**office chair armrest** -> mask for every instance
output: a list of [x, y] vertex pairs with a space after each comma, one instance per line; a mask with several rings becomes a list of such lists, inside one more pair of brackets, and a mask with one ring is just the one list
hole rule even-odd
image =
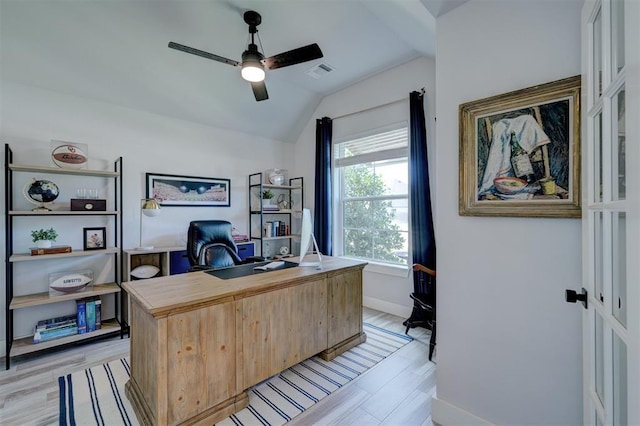
[[260, 256], [247, 256], [243, 263], [247, 263], [262, 262], [266, 260], [264, 257]]

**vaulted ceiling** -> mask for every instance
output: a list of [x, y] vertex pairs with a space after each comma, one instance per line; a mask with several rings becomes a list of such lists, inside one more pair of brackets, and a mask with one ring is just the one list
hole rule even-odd
[[[284, 142], [294, 142], [323, 97], [373, 75], [418, 57], [435, 55], [435, 16], [445, 13], [466, 0], [105, 0], [0, 0], [0, 78], [6, 80], [222, 128], [240, 131]], [[263, 53], [268, 56], [317, 42], [324, 53], [324, 58], [267, 72], [266, 82], [269, 100], [256, 102], [249, 84], [241, 78], [239, 68], [170, 49], [166, 45], [172, 41], [239, 61], [248, 43], [248, 28], [242, 17], [246, 10], [254, 10], [262, 14], [262, 22], [258, 29]], [[334, 70], [317, 78], [310, 77], [307, 72], [322, 63]]]

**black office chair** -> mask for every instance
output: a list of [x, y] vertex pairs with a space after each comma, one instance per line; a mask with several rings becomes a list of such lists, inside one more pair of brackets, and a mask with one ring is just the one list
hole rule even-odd
[[191, 221], [188, 229], [187, 242], [187, 256], [191, 266], [190, 271], [224, 268], [226, 267], [264, 260], [261, 257], [253, 256], [244, 261], [239, 257], [237, 247], [232, 237], [232, 226], [230, 222], [222, 220], [199, 220], [195, 221]]
[[405, 334], [408, 334], [409, 329], [414, 327], [421, 326], [431, 330], [429, 354], [429, 359], [431, 361], [436, 344], [436, 271], [419, 264], [413, 264], [414, 280], [417, 280], [415, 287], [418, 291], [411, 293], [410, 297], [414, 302], [413, 311], [410, 318], [403, 323], [406, 327]]

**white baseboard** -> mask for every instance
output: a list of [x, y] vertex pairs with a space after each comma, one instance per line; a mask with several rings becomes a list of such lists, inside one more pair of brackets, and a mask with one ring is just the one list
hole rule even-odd
[[398, 304], [375, 298], [363, 296], [363, 306], [380, 311], [398, 316], [404, 318], [408, 318], [412, 311], [412, 307]]
[[443, 426], [448, 426], [452, 425], [461, 426], [494, 426], [493, 424], [462, 409], [443, 400], [433, 397], [431, 411], [433, 422]]

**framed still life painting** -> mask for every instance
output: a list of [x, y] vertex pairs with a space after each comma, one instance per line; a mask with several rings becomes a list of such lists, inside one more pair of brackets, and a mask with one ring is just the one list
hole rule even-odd
[[581, 215], [580, 188], [580, 75], [459, 105], [460, 146], [459, 169], [459, 214], [467, 216], [569, 217], [578, 219]]

